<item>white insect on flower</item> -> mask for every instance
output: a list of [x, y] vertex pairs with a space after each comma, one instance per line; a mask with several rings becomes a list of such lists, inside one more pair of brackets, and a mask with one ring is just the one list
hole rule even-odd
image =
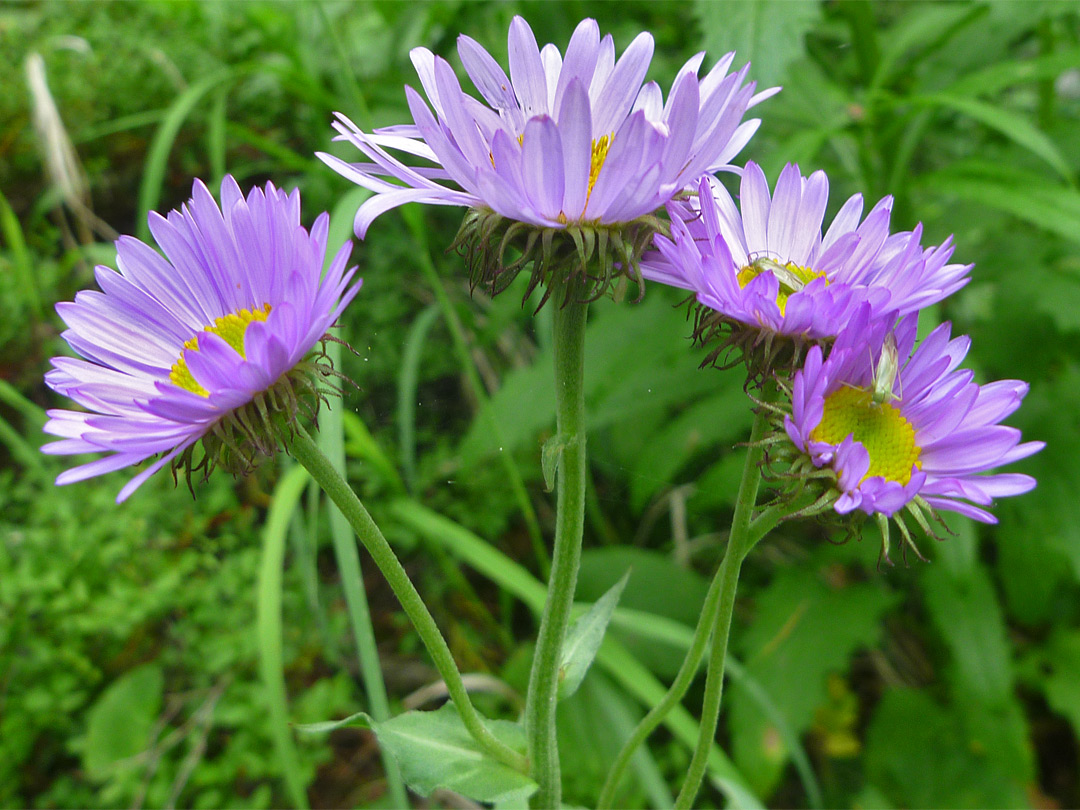
[[894, 333], [890, 332], [885, 337], [879, 358], [876, 365], [871, 383], [871, 401], [873, 405], [878, 406], [902, 398], [892, 390], [898, 382], [899, 366], [899, 356], [896, 339]]
[[784, 292], [791, 294], [801, 291], [808, 283], [790, 268], [765, 256], [759, 256], [751, 262], [750, 267], [755, 271], [754, 276], [764, 271], [770, 272], [777, 280]]

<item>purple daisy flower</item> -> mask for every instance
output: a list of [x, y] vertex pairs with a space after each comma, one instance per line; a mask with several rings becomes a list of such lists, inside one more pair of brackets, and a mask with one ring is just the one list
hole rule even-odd
[[323, 274], [329, 217], [322, 213], [309, 232], [300, 225], [300, 192], [286, 193], [269, 184], [244, 196], [232, 177], [226, 176], [221, 185], [221, 209], [201, 180], [195, 182], [191, 202], [164, 217], [152, 212], [149, 227], [167, 259], [139, 240], [125, 235], [116, 242], [118, 271], [99, 265], [95, 274], [102, 291], [85, 291], [56, 309], [69, 328], [62, 335], [81, 358], [55, 357], [45, 379], [50, 388], [70, 398], [87, 411], [51, 410], [45, 431], [61, 439], [42, 448], [52, 454], [108, 453], [103, 457], [61, 473], [56, 483], [67, 484], [160, 457], [126, 484], [116, 500], [123, 501], [154, 473], [212, 433], [236, 451], [236, 433], [221, 433], [240, 414], [240, 434], [251, 433], [251, 423], [272, 422], [274, 406], [296, 401], [294, 387], [303, 388], [304, 380], [290, 380], [291, 371], [306, 366], [304, 359], [359, 290], [360, 280], [349, 286], [356, 268], [345, 270], [351, 245], [343, 245]]
[[858, 509], [867, 514], [892, 518], [904, 507], [926, 526], [920, 507], [950, 510], [985, 523], [998, 522], [985, 508], [996, 498], [1026, 493], [1036, 485], [1032, 476], [1011, 473], [986, 474], [989, 470], [1028, 457], [1046, 446], [1040, 441], [1020, 443], [1020, 431], [998, 423], [1018, 408], [1029, 387], [1024, 381], [1006, 380], [978, 386], [971, 371], [956, 369], [971, 345], [967, 336], [950, 339], [951, 325], [946, 322], [932, 331], [912, 354], [917, 332], [917, 315], [906, 316], [891, 332], [892, 318], [871, 321], [865, 305], [837, 340], [826, 361], [820, 346], [810, 347], [804, 366], [793, 377], [791, 414], [785, 418], [785, 429], [792, 442], [818, 468], [831, 468], [839, 495], [832, 506], [841, 515]]
[[921, 248], [922, 225], [909, 232], [889, 234], [892, 197], [885, 197], [862, 219], [863, 197], [857, 193], [844, 204], [823, 236], [822, 224], [828, 198], [828, 179], [820, 170], [804, 178], [795, 164], [786, 165], [771, 196], [761, 167], [750, 161], [743, 172], [740, 192], [741, 212], [725, 188], [711, 176], [701, 180], [697, 202], [670, 204], [673, 238], [656, 237], [659, 253], [646, 254], [641, 264], [643, 277], [695, 292], [697, 301], [732, 326], [815, 341], [835, 337], [863, 302], [869, 303], [874, 314], [895, 310], [902, 316], [945, 298], [966, 284], [971, 265], [947, 264], [953, 252], [951, 237], [939, 247]]
[[[372, 162], [350, 163], [320, 152], [318, 156], [341, 175], [377, 193], [356, 212], [355, 231], [361, 238], [377, 215], [404, 203], [415, 202], [490, 209], [507, 219], [557, 229], [576, 224], [618, 224], [653, 213], [704, 173], [724, 168], [756, 131], [759, 120], [741, 122], [746, 109], [778, 91], [778, 87], [754, 95], [754, 82], [744, 85], [749, 65], [729, 75], [734, 53], [724, 56], [702, 80], [696, 75], [705, 54], [694, 55], [677, 74], [666, 103], [655, 81], [641, 86], [653, 54], [653, 36], [642, 32], [616, 62], [612, 36], [601, 37], [596, 20], [586, 19], [576, 27], [564, 56], [552, 43], [539, 48], [529, 24], [515, 16], [509, 31], [509, 76], [478, 42], [462, 34], [457, 51], [483, 102], [463, 92], [449, 63], [423, 47], [412, 50], [411, 57], [435, 115], [415, 90], [405, 87], [414, 123], [363, 133], [342, 114], [334, 124], [340, 138], [353, 144]], [[387, 152], [391, 148], [436, 164], [425, 168], [410, 167]]]

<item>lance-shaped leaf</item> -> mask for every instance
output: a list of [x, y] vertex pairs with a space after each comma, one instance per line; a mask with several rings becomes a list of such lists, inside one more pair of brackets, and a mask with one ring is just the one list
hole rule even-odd
[[[537, 784], [527, 776], [497, 761], [484, 752], [468, 732], [452, 704], [448, 703], [434, 711], [409, 711], [382, 723], [361, 712], [342, 720], [298, 726], [298, 730], [311, 733], [326, 732], [342, 726], [361, 726], [374, 731], [381, 746], [395, 759], [410, 790], [426, 797], [440, 787], [480, 802], [493, 803], [501, 807], [527, 807], [527, 799], [537, 790]], [[524, 731], [517, 723], [495, 720], [485, 723], [495, 737], [509, 746], [524, 753], [526, 746]]]
[[558, 694], [559, 699], [567, 698], [577, 691], [602, 642], [606, 629], [631, 572], [627, 571], [622, 578], [597, 600], [587, 612], [577, 619], [568, 632], [560, 664]]

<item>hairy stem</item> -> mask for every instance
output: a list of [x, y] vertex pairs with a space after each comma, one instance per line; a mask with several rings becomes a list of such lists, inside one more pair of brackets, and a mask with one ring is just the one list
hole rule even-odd
[[585, 327], [587, 318], [587, 304], [575, 300], [571, 291], [563, 289], [562, 299], [555, 302], [553, 330], [558, 453], [556, 529], [551, 573], [526, 698], [525, 722], [532, 775], [541, 786], [530, 802], [533, 808], [559, 808], [561, 800], [561, 778], [556, 739], [556, 707], [562, 649], [572, 604], [580, 561], [585, 503], [586, 461], [585, 413], [583, 388]]
[[729, 635], [741, 565], [754, 541], [750, 530], [752, 514], [761, 478], [761, 463], [764, 451], [760, 443], [767, 425], [767, 414], [763, 411], [755, 416], [741, 480], [727, 549], [716, 576], [720, 583], [719, 603], [714, 625], [712, 646], [709, 658], [698, 739], [687, 775], [675, 804], [676, 810], [686, 810], [692, 806], [700, 788], [718, 723]]
[[524, 757], [497, 739], [485, 725], [481, 716], [472, 704], [448, 646], [430, 613], [389, 544], [356, 495], [302, 426], [296, 425], [296, 431], [289, 445], [289, 451], [306, 469], [337, 506], [388, 582], [420, 637], [445, 683], [455, 706], [467, 730], [481, 747], [498, 761], [523, 772], [528, 768]]

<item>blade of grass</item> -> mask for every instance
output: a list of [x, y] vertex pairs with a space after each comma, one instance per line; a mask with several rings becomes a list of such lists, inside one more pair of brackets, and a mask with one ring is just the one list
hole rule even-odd
[[398, 378], [398, 392], [397, 413], [400, 461], [406, 483], [410, 492], [415, 492], [416, 483], [415, 406], [421, 356], [424, 344], [431, 326], [439, 315], [439, 309], [432, 304], [417, 316], [408, 332], [403, 350], [400, 372]]
[[178, 95], [170, 106], [155, 133], [146, 157], [138, 198], [138, 235], [141, 240], [149, 242], [148, 213], [157, 208], [165, 180], [170, 153], [181, 127], [200, 101], [210, 92], [255, 70], [255, 66], [241, 65], [215, 73], [192, 85]]
[[[489, 429], [501, 446], [501, 429], [493, 413], [485, 407], [488, 397], [475, 364], [471, 356], [463, 327], [431, 258], [420, 207], [416, 205], [406, 205], [400, 209], [418, 247], [417, 255], [420, 266], [432, 289], [450, 332], [459, 363], [478, 404], [480, 413], [489, 421]], [[507, 452], [499, 455], [528, 531], [539, 570], [545, 580], [550, 575], [550, 560], [535, 511], [530, 500], [521, 474], [511, 453]]]
[[964, 5], [943, 4], [909, 11], [879, 37], [881, 50], [875, 73], [868, 87], [868, 93], [872, 94], [889, 83], [901, 69], [924, 55], [941, 47], [963, 28], [988, 12], [986, 7]]
[[[372, 715], [376, 721], [383, 722], [390, 719], [389, 701], [381, 669], [369, 604], [364, 587], [362, 570], [356, 539], [347, 519], [331, 501], [327, 499], [331, 537], [353, 634], [360, 671]], [[317, 440], [320, 447], [336, 470], [345, 478], [344, 404], [337, 400], [329, 402], [321, 418]], [[341, 200], [332, 212], [328, 235], [327, 261], [331, 261], [338, 245], [351, 239], [351, 226], [355, 212], [365, 195], [352, 194]], [[380, 749], [392, 807], [410, 807], [402, 775], [396, 762], [387, 751]], [[327, 341], [324, 350], [334, 368], [340, 368], [342, 349], [340, 342]]]
[[[225, 127], [228, 136], [242, 143], [258, 149], [279, 163], [278, 171], [284, 170], [300, 172], [322, 171], [323, 167], [320, 161], [312, 157], [307, 157], [298, 152], [239, 123], [227, 120]], [[358, 189], [363, 192], [367, 189]]]
[[989, 94], [1015, 85], [1048, 79], [1055, 79], [1064, 72], [1080, 64], [1080, 47], [1071, 47], [1032, 58], [1000, 62], [996, 61], [988, 67], [965, 75], [946, 87], [943, 91], [951, 96], [975, 96]]
[[1072, 172], [1068, 162], [1052, 140], [1023, 116], [1012, 112], [999, 106], [968, 97], [934, 94], [921, 96], [895, 98], [894, 103], [902, 105], [910, 104], [948, 109], [966, 116], [996, 131], [1043, 160], [1050, 166], [1068, 183], [1073, 184]]
[[317, 1], [316, 6], [324, 25], [326, 33], [330, 39], [339, 63], [337, 74], [343, 81], [351, 98], [353, 109], [349, 111], [350, 117], [364, 130], [370, 130], [372, 126], [371, 114], [347, 53], [339, 35], [337, 26], [331, 21], [323, 3]]
[[6, 445], [13, 458], [20, 464], [36, 475], [45, 475], [44, 456], [34, 447], [10, 424], [0, 416], [0, 444]]
[[[346, 518], [333, 503], [328, 502], [331, 536], [354, 639], [359, 666], [373, 717], [380, 722], [390, 719], [389, 702], [381, 669], [368, 600], [364, 589], [361, 565], [355, 538]], [[337, 470], [344, 475], [344, 448], [343, 425], [340, 406], [329, 408], [320, 418], [319, 444]], [[400, 770], [387, 751], [381, 750], [392, 807], [410, 807]], [[328, 354], [334, 349], [340, 355], [340, 346], [330, 343], [327, 347]]]
[[207, 148], [211, 169], [212, 187], [219, 187], [226, 172], [226, 118], [227, 88], [221, 87], [214, 92], [209, 118], [209, 123], [207, 131]]
[[11, 254], [18, 287], [23, 296], [25, 306], [30, 312], [34, 321], [41, 320], [44, 314], [42, 301], [33, 271], [32, 262], [19, 221], [5, 196], [0, 191], [0, 233]]
[[297, 465], [284, 475], [275, 488], [271, 507], [263, 532], [263, 552], [257, 592], [257, 623], [261, 673], [268, 702], [271, 734], [292, 803], [297, 807], [306, 810], [308, 804], [296, 750], [292, 740], [289, 722], [282, 647], [282, 597], [286, 531], [307, 480], [307, 472]]
[[0, 401], [19, 412], [34, 428], [40, 430], [47, 420], [47, 415], [41, 407], [28, 399], [17, 389], [11, 384], [0, 378]]
[[121, 132], [157, 124], [166, 116], [168, 110], [149, 110], [122, 116], [87, 127], [81, 130], [77, 138], [73, 138], [73, 143], [78, 144], [86, 143]]
[[[664, 685], [621, 644], [615, 639], [610, 637], [605, 639], [598, 653], [596, 661], [628, 692], [646, 706], [652, 706], [662, 699], [666, 691]], [[714, 785], [725, 794], [734, 807], [762, 809], [764, 806], [754, 794], [743, 776], [719, 746], [714, 742], [709, 752], [707, 765], [709, 776]], [[664, 723], [675, 737], [691, 750], [697, 742], [698, 732], [698, 723], [686, 709], [679, 704], [665, 718]]]
[[1074, 243], [1080, 243], [1080, 193], [1072, 189], [1054, 186], [1045, 179], [1029, 172], [1013, 171], [1007, 167], [979, 166], [972, 165], [963, 167], [957, 166], [928, 174], [919, 179], [918, 185], [934, 192], [970, 201], [1011, 214], [1037, 227], [1052, 231]]
[[[588, 679], [583, 686], [589, 690], [589, 698], [600, 708], [616, 735], [625, 739], [631, 734], [639, 716], [634, 718], [629, 710], [627, 699], [605, 678], [597, 677]], [[674, 799], [651, 752], [645, 747], [641, 747], [635, 753], [632, 761], [640, 783], [648, 795], [653, 806], [659, 808], [672, 807]]]

